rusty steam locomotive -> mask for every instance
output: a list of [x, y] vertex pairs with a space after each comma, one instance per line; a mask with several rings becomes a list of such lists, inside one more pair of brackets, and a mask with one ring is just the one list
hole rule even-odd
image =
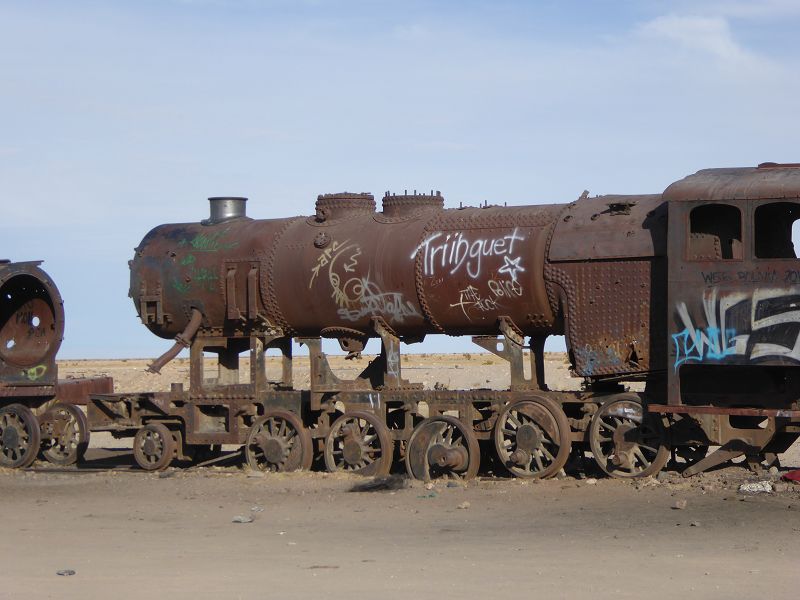
[[64, 329], [63, 301], [54, 282], [39, 266], [40, 262], [11, 262], [3, 259], [0, 263], [0, 467], [27, 467], [41, 454], [46, 460], [59, 465], [71, 464], [78, 460], [89, 443], [89, 427], [85, 414], [75, 404], [85, 403], [90, 392], [113, 392], [113, 383], [110, 378], [93, 378], [58, 381], [56, 355], [62, 341]]
[[[131, 297], [144, 324], [158, 336], [176, 341], [172, 348], [150, 366], [156, 372], [184, 348], [190, 348], [190, 386], [174, 385], [169, 393], [93, 394], [88, 409], [89, 428], [134, 436], [134, 457], [144, 469], [159, 469], [220, 444], [240, 444], [252, 468], [277, 472], [310, 467], [316, 459], [332, 470], [384, 475], [400, 459], [411, 477], [474, 476], [488, 447], [507, 470], [519, 477], [549, 477], [561, 471], [571, 455], [590, 452], [602, 471], [617, 477], [654, 475], [674, 456], [685, 462], [688, 476], [742, 455], [753, 468], [773, 462], [800, 434], [800, 264], [792, 244], [792, 225], [800, 216], [800, 165], [764, 164], [754, 168], [703, 170], [671, 185], [660, 195], [581, 197], [572, 204], [444, 209], [440, 193], [385, 195], [380, 213], [370, 194], [320, 195], [314, 216], [257, 221], [245, 216], [245, 198], [211, 198], [211, 217], [198, 223], [158, 226], [145, 236], [131, 262]], [[507, 361], [510, 375], [507, 390], [427, 390], [403, 377], [400, 343], [418, 343], [431, 333], [471, 337], [475, 344]], [[544, 376], [544, 341], [549, 335], [565, 335], [572, 370], [584, 383], [577, 392], [549, 391]], [[321, 339], [334, 338], [351, 357], [359, 356], [369, 338], [380, 338], [382, 351], [356, 378], [345, 380], [332, 373]], [[309, 348], [310, 390], [294, 388], [292, 339]], [[283, 356], [280, 372], [268, 378], [265, 355], [271, 349]], [[629, 382], [639, 382], [644, 392], [627, 391]], [[210, 374], [204, 355], [218, 358]]]

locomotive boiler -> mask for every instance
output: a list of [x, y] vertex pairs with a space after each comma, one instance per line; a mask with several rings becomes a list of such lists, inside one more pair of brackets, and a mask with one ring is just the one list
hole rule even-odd
[[[328, 469], [385, 474], [399, 457], [412, 477], [473, 476], [480, 465], [480, 445], [492, 446], [500, 463], [518, 477], [550, 477], [562, 469], [570, 456], [590, 450], [599, 467], [613, 476], [632, 477], [657, 473], [672, 456], [693, 473], [743, 454], [754, 468], [769, 463], [798, 436], [798, 282], [790, 279], [800, 266], [791, 247], [791, 225], [800, 214], [800, 168], [766, 163], [756, 168], [705, 170], [672, 185], [664, 194], [582, 197], [568, 204], [444, 209], [440, 193], [384, 195], [380, 212], [371, 194], [319, 195], [313, 216], [255, 221], [245, 215], [245, 198], [212, 198], [208, 220], [155, 227], [141, 242], [131, 263], [131, 297], [144, 324], [158, 336], [175, 339], [175, 345], [150, 366], [155, 373], [184, 347], [191, 348], [190, 390], [96, 397], [89, 411], [102, 429], [137, 432], [133, 449], [140, 466], [157, 469], [200, 448], [227, 443], [242, 444], [251, 467], [270, 470], [308, 468], [317, 457]], [[416, 343], [435, 333], [466, 337], [509, 362], [507, 390], [427, 390], [403, 378], [400, 343]], [[544, 377], [543, 348], [547, 335], [565, 335], [572, 371], [584, 381], [580, 391], [549, 391]], [[343, 380], [331, 371], [320, 338], [336, 339], [352, 358], [359, 356], [369, 338], [380, 338], [382, 351], [355, 379]], [[292, 338], [309, 347], [310, 390], [298, 390], [293, 386]], [[284, 366], [274, 379], [267, 378], [264, 355], [271, 348], [280, 351]], [[216, 372], [206, 374], [208, 353], [217, 356]], [[630, 382], [639, 382], [644, 391], [629, 392]], [[250, 357], [248, 369], [239, 368], [242, 355]], [[710, 445], [722, 447], [706, 457]]]

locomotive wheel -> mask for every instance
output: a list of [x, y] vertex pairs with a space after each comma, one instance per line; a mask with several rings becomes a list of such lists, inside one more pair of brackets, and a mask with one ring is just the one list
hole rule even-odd
[[175, 455], [176, 445], [174, 437], [168, 428], [161, 423], [153, 422], [144, 426], [137, 431], [133, 443], [133, 452], [136, 463], [144, 470], [153, 471], [165, 469], [172, 461]]
[[86, 416], [80, 408], [69, 404], [58, 403], [51, 407], [41, 418], [42, 444], [42, 455], [50, 463], [63, 466], [74, 464], [83, 457], [89, 444], [90, 434]]
[[546, 478], [557, 474], [564, 466], [569, 458], [571, 445], [569, 421], [561, 407], [550, 399], [542, 397], [533, 397], [508, 405], [498, 417], [494, 432], [494, 442], [497, 453], [504, 466], [515, 476], [529, 478]]
[[10, 468], [26, 467], [33, 463], [40, 449], [40, 428], [35, 416], [28, 407], [20, 404], [11, 404], [0, 409], [0, 466]]
[[268, 411], [254, 422], [248, 434], [245, 445], [245, 457], [250, 468], [257, 471], [282, 472], [295, 471], [299, 469], [308, 470], [311, 466], [313, 458], [313, 448], [310, 434], [297, 415], [289, 411], [274, 410]]
[[448, 477], [471, 479], [477, 474], [480, 464], [480, 450], [477, 438], [471, 428], [466, 427], [459, 419], [451, 416], [438, 416], [425, 419], [414, 429], [408, 443], [405, 459], [407, 471], [412, 478], [427, 481], [438, 478]]
[[324, 458], [327, 469], [332, 472], [338, 471], [355, 473], [367, 476], [376, 476], [387, 475], [391, 468], [394, 452], [393, 440], [387, 428], [377, 416], [368, 412], [354, 411], [345, 413], [334, 422], [325, 443]]
[[644, 414], [643, 408], [638, 396], [631, 394], [622, 394], [607, 400], [597, 411], [591, 421], [589, 434], [591, 450], [598, 465], [609, 476], [620, 478], [646, 477], [655, 474], [665, 466], [670, 456], [663, 425], [659, 418]]

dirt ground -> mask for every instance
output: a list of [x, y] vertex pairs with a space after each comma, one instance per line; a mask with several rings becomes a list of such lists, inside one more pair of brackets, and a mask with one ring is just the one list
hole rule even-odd
[[[0, 513], [0, 598], [365, 598], [369, 597], [402, 598], [795, 598], [800, 584], [800, 486], [777, 484], [780, 472], [757, 477], [735, 465], [687, 480], [672, 472], [638, 482], [593, 478], [591, 474], [539, 482], [484, 477], [467, 483], [439, 482], [432, 486], [395, 477], [380, 491], [351, 491], [365, 481], [360, 477], [319, 473], [260, 475], [232, 466], [170, 470], [158, 475], [129, 469], [100, 472], [85, 468], [68, 473], [0, 471], [3, 509]], [[409, 357], [404, 375], [432, 387], [437, 383], [451, 387], [504, 387], [502, 363], [483, 355]], [[165, 389], [189, 373], [185, 361], [170, 366], [161, 377], [143, 373], [144, 361], [63, 361], [60, 375], [114, 375], [118, 391]], [[87, 467], [130, 465], [129, 442], [97, 434], [87, 456]], [[546, 364], [551, 387], [571, 388], [561, 355], [550, 355]], [[739, 492], [741, 483], [772, 479], [777, 491], [752, 495]], [[800, 454], [796, 446], [781, 458], [785, 468], [800, 468]], [[302, 366], [295, 384], [303, 385]]]

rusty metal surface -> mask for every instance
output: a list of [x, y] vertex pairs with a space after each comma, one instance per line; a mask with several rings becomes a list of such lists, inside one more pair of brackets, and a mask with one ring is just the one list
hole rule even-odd
[[[773, 240], [779, 240], [790, 227], [778, 221], [760, 222], [757, 216], [763, 206], [800, 206], [800, 170], [795, 166], [770, 168], [702, 171], [670, 187], [664, 194], [672, 199], [669, 210], [671, 224], [668, 311], [669, 358], [668, 363], [668, 404], [718, 404], [726, 395], [732, 398], [748, 395], [753, 408], [766, 404], [768, 408], [790, 409], [800, 396], [796, 372], [800, 358], [800, 263], [788, 237], [783, 247], [772, 253], [755, 244], [759, 227]], [[786, 219], [796, 218], [792, 212], [786, 212]]]
[[800, 166], [796, 164], [783, 165], [774, 163], [764, 163], [754, 168], [727, 168], [702, 170], [670, 185], [663, 193], [664, 200], [671, 202], [693, 201], [710, 202], [716, 201], [796, 198], [800, 197]]
[[759, 408], [735, 408], [715, 406], [675, 406], [655, 404], [648, 404], [648, 411], [667, 414], [704, 414], [723, 415], [744, 416], [767, 417], [777, 417], [795, 419], [800, 419], [800, 410], [763, 409]]
[[114, 389], [113, 377], [101, 376], [96, 377], [92, 377], [73, 379], [59, 379], [55, 389], [55, 399], [59, 402], [74, 405], [86, 405], [91, 394], [100, 394], [113, 393]]
[[576, 374], [586, 377], [641, 373], [665, 369], [665, 345], [663, 308], [664, 282], [658, 276], [664, 274], [663, 264], [660, 260], [631, 259], [623, 261], [575, 261], [553, 265], [547, 274], [554, 284], [559, 286], [564, 297], [565, 313], [570, 352]]
[[554, 323], [543, 277], [546, 241], [559, 206], [501, 207], [441, 210], [441, 195], [387, 196], [385, 213], [376, 213], [371, 195], [338, 194], [319, 197], [317, 215], [309, 218], [254, 221], [245, 217], [229, 219], [223, 223], [166, 225], [154, 229], [142, 241], [131, 264], [131, 296], [145, 324], [157, 335], [173, 338], [185, 328], [194, 307], [204, 313], [203, 328], [229, 332], [251, 328], [307, 336], [345, 329], [376, 338], [371, 319], [381, 317], [405, 341], [441, 331], [456, 334], [496, 334], [499, 317], [507, 316], [526, 334], [551, 331]]
[[[434, 329], [453, 335], [472, 335], [495, 334], [499, 331], [499, 320], [505, 316], [524, 336], [554, 331], [555, 316], [551, 311], [543, 276], [547, 240], [561, 207], [556, 204], [524, 207], [494, 207], [439, 211], [428, 221], [410, 254], [414, 256], [416, 285], [421, 307]], [[397, 267], [408, 268], [402, 262]]]
[[41, 261], [29, 262], [5, 262], [0, 265], [0, 398], [16, 397], [52, 397], [57, 379], [56, 354], [63, 338], [64, 324], [63, 302], [54, 281], [39, 267]]
[[666, 255], [666, 204], [659, 193], [654, 195], [628, 196], [611, 195], [582, 198], [568, 205], [559, 217], [550, 246], [548, 257], [551, 262], [576, 260], [581, 261], [603, 259], [638, 258]]

